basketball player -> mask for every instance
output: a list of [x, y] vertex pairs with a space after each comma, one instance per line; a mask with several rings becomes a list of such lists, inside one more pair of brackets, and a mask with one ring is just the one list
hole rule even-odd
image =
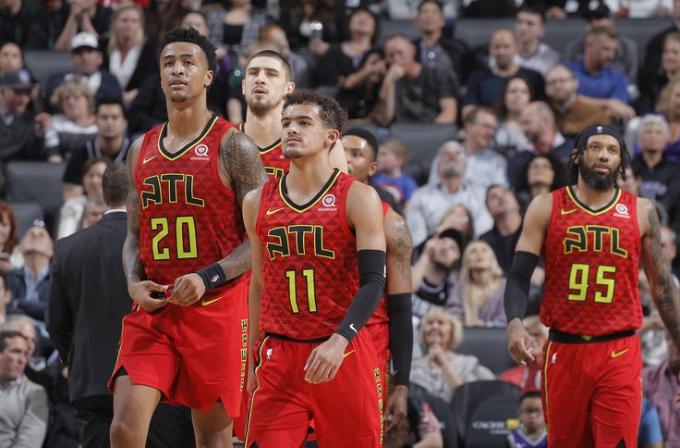
[[[410, 233], [404, 219], [392, 209], [389, 203], [382, 201], [384, 228], [387, 251], [386, 255], [387, 281], [385, 298], [380, 304], [366, 326], [373, 338], [380, 363], [382, 378], [387, 378], [391, 358], [394, 368], [394, 374], [383, 388], [383, 400], [386, 404], [385, 409], [385, 432], [400, 427], [408, 412], [407, 402], [413, 343], [413, 330], [411, 316], [411, 257], [412, 245]], [[351, 128], [344, 133], [342, 140], [349, 168], [349, 174], [364, 184], [369, 184], [369, 178], [378, 170], [376, 161], [378, 148], [377, 140], [370, 131], [360, 128]]]
[[290, 173], [249, 194], [244, 202], [244, 219], [252, 246], [253, 266], [250, 290], [251, 339], [258, 340], [255, 359], [255, 387], [252, 393], [246, 447], [275, 448], [301, 447], [309, 426], [313, 420], [319, 447], [379, 447], [381, 442], [381, 417], [379, 407], [382, 384], [378, 362], [370, 333], [362, 330], [381, 298], [384, 290], [385, 250], [381, 203], [374, 189], [331, 167], [327, 153], [337, 141], [346, 115], [334, 99], [308, 91], [300, 91], [289, 95], [284, 105], [282, 119], [283, 154], [291, 160]]
[[[281, 118], [283, 103], [287, 95], [294, 91], [295, 85], [291, 77], [292, 70], [286, 58], [274, 50], [262, 50], [253, 55], [246, 64], [245, 76], [242, 82], [242, 89], [247, 106], [246, 121], [240, 125], [240, 130], [248, 136], [258, 145], [260, 154], [267, 173], [270, 177], [280, 177], [288, 171], [290, 161], [284, 157], [281, 144]], [[336, 144], [330, 152], [331, 165], [347, 172], [347, 164], [344, 153], [340, 144]]]
[[246, 367], [247, 307], [247, 284], [242, 275], [249, 267], [249, 247], [242, 222], [241, 206], [244, 195], [267, 181], [256, 145], [227, 122], [210, 113], [206, 104], [206, 93], [215, 73], [215, 48], [192, 28], [171, 30], [162, 41], [160, 57], [161, 84], [166, 98], [169, 121], [153, 129], [133, 144], [128, 162], [130, 174], [136, 188], [128, 199], [128, 230], [123, 256], [129, 292], [136, 307], [124, 318], [118, 359], [110, 384], [114, 392], [114, 418], [111, 430], [112, 447], [143, 447], [153, 410], [161, 399], [191, 408], [197, 443], [200, 447], [231, 447], [231, 418], [237, 416]]
[[541, 308], [541, 321], [551, 329], [544, 350], [543, 390], [542, 395], [551, 448], [572, 447], [636, 447], [641, 407], [641, 357], [638, 338], [635, 333], [643, 323], [638, 284], [638, 266], [641, 259], [654, 300], [675, 343], [680, 346], [680, 302], [677, 290], [667, 269], [660, 263], [659, 221], [654, 206], [647, 200], [622, 191], [617, 186], [616, 179], [629, 165], [629, 156], [621, 135], [613, 127], [596, 125], [585, 129], [577, 139], [570, 163], [572, 185], [534, 198], [528, 209], [505, 292], [510, 354], [517, 362], [526, 363], [534, 359], [536, 347], [531, 346], [531, 338], [520, 322], [527, 308], [530, 279], [539, 255], [543, 254], [546, 274], [544, 299]]

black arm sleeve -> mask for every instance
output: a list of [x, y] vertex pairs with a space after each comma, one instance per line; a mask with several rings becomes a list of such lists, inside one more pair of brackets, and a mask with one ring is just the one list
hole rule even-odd
[[504, 304], [507, 321], [508, 322], [515, 318], [523, 318], [527, 309], [529, 298], [530, 280], [534, 270], [538, 261], [538, 255], [524, 251], [516, 251], [511, 268], [509, 273], [504, 296]]
[[360, 288], [358, 292], [355, 296], [342, 322], [335, 332], [341, 335], [350, 341], [365, 324], [375, 310], [381, 299], [384, 291], [385, 281], [385, 265], [386, 255], [384, 251], [374, 250], [361, 250], [357, 252]]
[[413, 341], [412, 310], [410, 293], [388, 295], [388, 310], [389, 324], [390, 350], [392, 357], [392, 362], [395, 370], [394, 377], [396, 385], [408, 385], [409, 383], [412, 355]]

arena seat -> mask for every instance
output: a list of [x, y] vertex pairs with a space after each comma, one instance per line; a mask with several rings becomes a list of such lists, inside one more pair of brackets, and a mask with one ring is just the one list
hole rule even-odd
[[517, 418], [518, 414], [519, 402], [518, 397], [514, 396], [500, 396], [498, 397], [491, 397], [480, 404], [472, 416], [471, 421], [466, 433], [465, 448], [505, 448], [507, 436], [511, 430], [518, 426], [518, 422]]
[[43, 162], [12, 161], [6, 164], [6, 183], [5, 187], [7, 200], [11, 202], [34, 202], [39, 205], [46, 216], [51, 216], [57, 212], [63, 201], [63, 188], [62, 177], [66, 165]]
[[464, 338], [462, 343], [458, 349], [458, 352], [476, 356], [482, 364], [487, 367], [497, 375], [508, 369], [517, 366], [510, 357], [507, 350], [507, 333], [504, 327], [493, 328], [485, 327], [466, 327], [464, 330]]
[[32, 202], [9, 202], [8, 204], [15, 215], [16, 219], [16, 236], [19, 238], [31, 227], [36, 220], [44, 220], [44, 215], [41, 207], [38, 203]]
[[450, 406], [456, 420], [456, 424], [459, 440], [459, 446], [463, 446], [472, 417], [480, 404], [489, 398], [497, 396], [506, 396], [519, 397], [519, 388], [514, 385], [500, 381], [494, 380], [489, 381], [481, 381], [465, 383], [458, 387], [454, 392]]
[[73, 70], [71, 55], [69, 52], [61, 52], [41, 50], [29, 50], [25, 52], [24, 57], [26, 67], [37, 81], [43, 86], [50, 75], [60, 73], [71, 71]]

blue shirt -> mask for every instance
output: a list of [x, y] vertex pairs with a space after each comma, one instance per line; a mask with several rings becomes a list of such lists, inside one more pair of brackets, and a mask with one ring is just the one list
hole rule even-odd
[[399, 177], [393, 178], [388, 177], [381, 173], [377, 173], [370, 179], [376, 184], [382, 187], [391, 193], [395, 193], [395, 199], [402, 205], [409, 200], [414, 191], [417, 189], [417, 184], [414, 179], [407, 175], [403, 174]]
[[580, 60], [563, 63], [565, 66], [572, 70], [573, 74], [579, 82], [578, 93], [588, 97], [605, 99], [614, 98], [622, 101], [626, 103], [630, 103], [630, 97], [628, 91], [630, 81], [626, 74], [615, 68], [611, 67], [607, 67], [595, 74], [589, 73], [585, 68], [584, 63]]
[[642, 403], [641, 421], [640, 422], [638, 438], [638, 446], [643, 447], [655, 444], [659, 444], [663, 442], [661, 427], [659, 416], [657, 411], [649, 399], [644, 396]]

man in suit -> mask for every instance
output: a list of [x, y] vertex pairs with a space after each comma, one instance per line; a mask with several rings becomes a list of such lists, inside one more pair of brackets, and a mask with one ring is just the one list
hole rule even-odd
[[[132, 302], [128, 294], [122, 263], [122, 249], [127, 229], [126, 202], [130, 188], [130, 182], [125, 167], [114, 163], [103, 174], [103, 194], [108, 210], [97, 224], [58, 241], [52, 266], [53, 274], [47, 324], [51, 339], [68, 365], [69, 398], [84, 423], [82, 443], [83, 448], [109, 446], [109, 429], [113, 414], [113, 397], [105, 386], [114, 366], [121, 329], [122, 318], [131, 310]], [[189, 446], [194, 442], [187, 410], [161, 406], [154, 417], [149, 437], [149, 446]]]

